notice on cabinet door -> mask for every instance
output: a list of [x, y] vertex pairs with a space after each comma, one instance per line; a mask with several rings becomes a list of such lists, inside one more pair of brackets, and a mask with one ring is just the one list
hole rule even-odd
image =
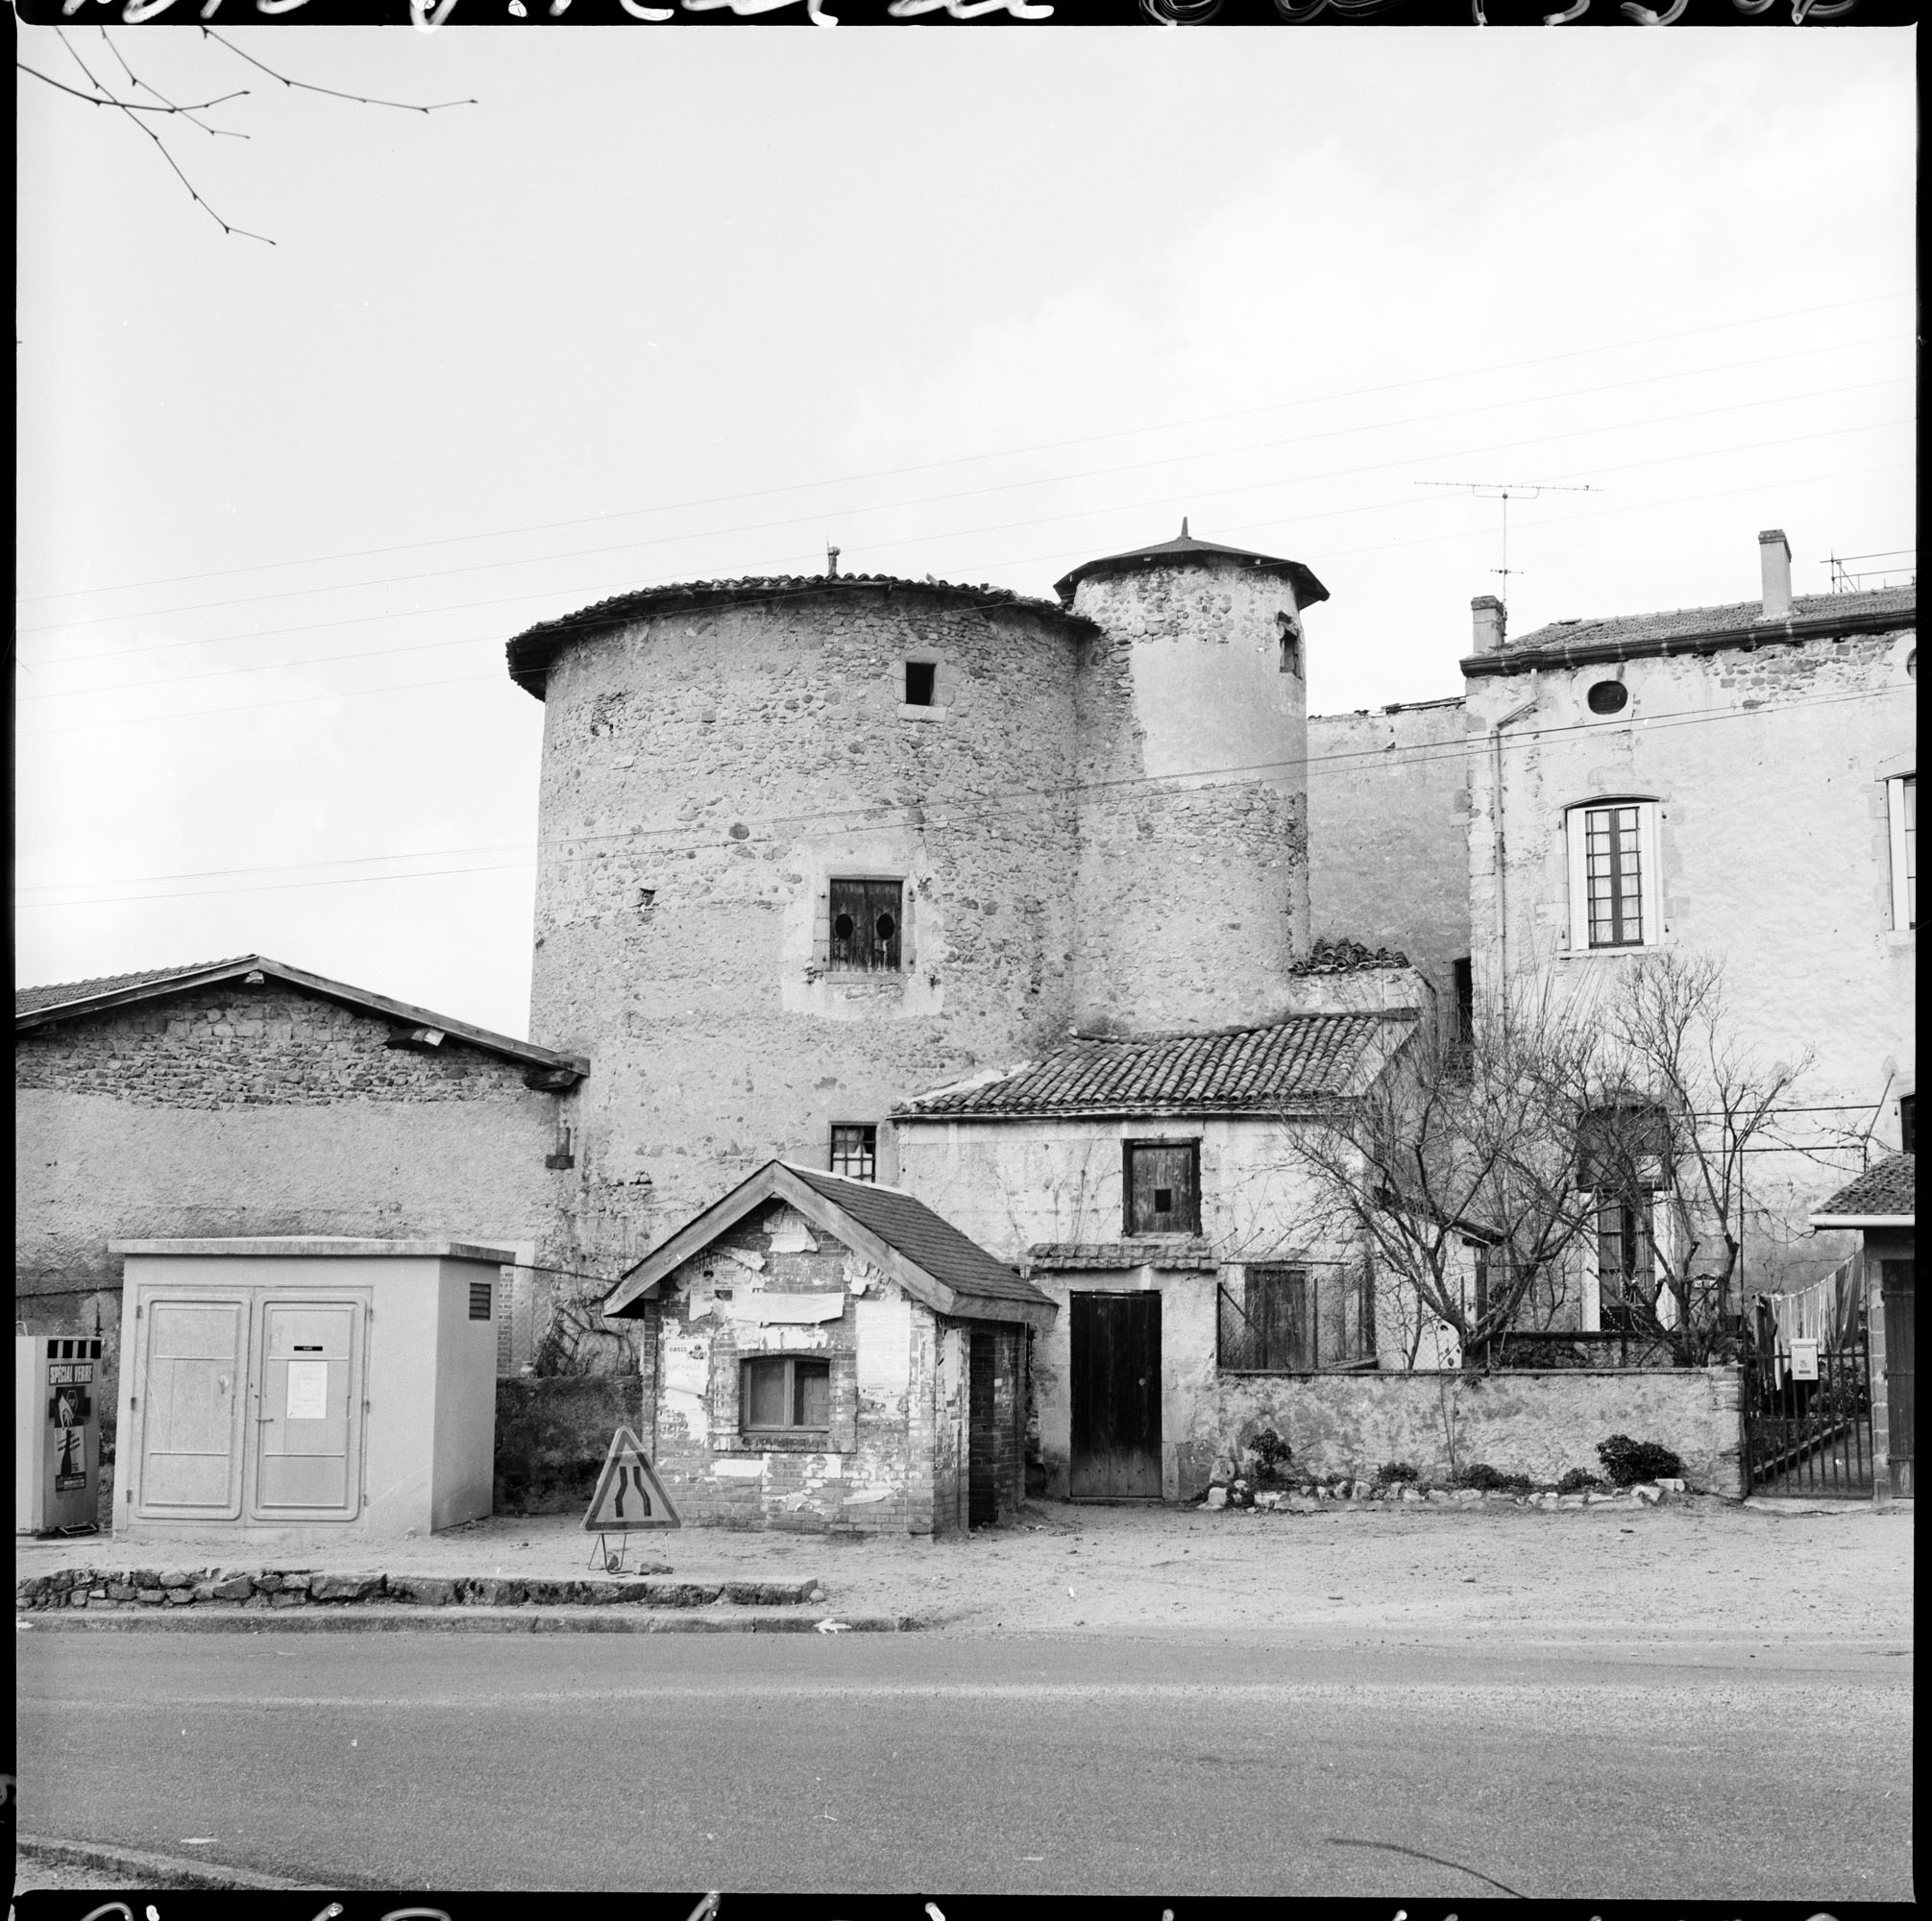
[[286, 1418], [290, 1420], [323, 1420], [328, 1416], [328, 1383], [329, 1364], [325, 1361], [292, 1361], [287, 1364], [287, 1394]]

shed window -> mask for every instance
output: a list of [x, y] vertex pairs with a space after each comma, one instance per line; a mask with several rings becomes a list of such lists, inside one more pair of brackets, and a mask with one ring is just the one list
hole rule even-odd
[[742, 1363], [741, 1427], [746, 1434], [828, 1431], [830, 1426], [829, 1360], [795, 1356], [773, 1356], [749, 1359]]
[[1180, 1141], [1129, 1141], [1124, 1144], [1124, 1194], [1123, 1229], [1128, 1236], [1199, 1233], [1199, 1140]]
[[897, 880], [833, 879], [830, 884], [830, 930], [829, 963], [833, 968], [846, 970], [897, 971], [901, 964], [902, 883]]
[[936, 696], [936, 667], [934, 663], [909, 660], [905, 664], [905, 683], [904, 701], [906, 705], [930, 706], [934, 704]]
[[876, 1180], [877, 1148], [877, 1125], [833, 1125], [831, 1132], [830, 1172], [868, 1182]]

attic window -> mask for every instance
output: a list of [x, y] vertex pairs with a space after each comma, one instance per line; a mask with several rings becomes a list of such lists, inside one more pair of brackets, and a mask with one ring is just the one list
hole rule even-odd
[[910, 660], [905, 663], [905, 681], [904, 701], [907, 705], [928, 707], [935, 704], [936, 691], [936, 663]]
[[1600, 715], [1612, 715], [1623, 711], [1628, 701], [1628, 690], [1623, 682], [1605, 679], [1595, 684], [1588, 691], [1587, 703], [1591, 712]]

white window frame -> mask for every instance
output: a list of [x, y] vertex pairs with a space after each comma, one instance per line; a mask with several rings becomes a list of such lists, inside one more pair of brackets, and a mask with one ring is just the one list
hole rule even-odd
[[[1570, 947], [1574, 953], [1610, 955], [1644, 951], [1662, 944], [1665, 929], [1662, 921], [1659, 881], [1659, 802], [1653, 798], [1635, 796], [1602, 796], [1578, 802], [1565, 810], [1569, 895]], [[1586, 822], [1589, 813], [1633, 807], [1638, 811], [1639, 900], [1645, 936], [1640, 943], [1612, 947], [1591, 947], [1587, 886]]]
[[[1890, 858], [1890, 879], [1892, 901], [1892, 926], [1895, 932], [1912, 931], [1916, 925], [1911, 896], [1916, 874], [1908, 874], [1905, 795], [1908, 785], [1912, 788], [1916, 803], [1916, 769], [1886, 779]], [[1916, 844], [1916, 816], [1913, 839]]]

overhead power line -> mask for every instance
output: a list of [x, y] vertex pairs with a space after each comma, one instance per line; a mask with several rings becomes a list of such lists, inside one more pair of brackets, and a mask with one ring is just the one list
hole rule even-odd
[[91, 595], [123, 592], [293, 567], [319, 565], [518, 535], [594, 525], [641, 515], [721, 504], [939, 469], [1123, 438], [1387, 393], [1591, 356], [1913, 297], [1910, 289], [1901, 289], [1795, 309], [1782, 309], [1693, 328], [1359, 388], [1005, 449], [665, 504], [627, 509], [614, 515], [596, 515], [294, 558], [103, 586], [75, 588], [21, 596], [22, 604]]
[[[1132, 775], [993, 790], [929, 815], [921, 804], [917, 824], [924, 833], [942, 835], [1012, 807], [1075, 801], [1085, 795], [1137, 789], [1151, 798], [1185, 797], [1201, 790], [1179, 784], [1255, 785], [1285, 773], [1351, 763], [1382, 768], [1394, 764], [1426, 765], [1466, 759], [1473, 748], [1469, 736], [1460, 734], [1393, 748], [1366, 749], [1159, 776]], [[528, 845], [529, 857], [507, 862], [381, 874], [266, 883], [258, 887], [184, 889], [146, 895], [96, 895], [61, 901], [18, 901], [23, 909], [107, 905], [382, 883], [533, 868], [540, 849], [530, 842], [373, 856], [301, 866], [356, 864], [363, 861], [414, 861], [468, 852], [508, 852]], [[1618, 721], [1569, 722], [1503, 736], [1506, 750], [1515, 753], [1558, 736], [1588, 730], [1601, 736], [1641, 730], [1648, 734], [1691, 725], [1702, 725], [1895, 695], [1912, 690], [1894, 686], [1799, 697], [1774, 708], [1683, 709]], [[689, 836], [688, 826], [560, 836], [567, 848], [585, 848], [614, 843], [642, 848], [643, 857], [661, 859], [733, 845], [717, 835], [663, 840], [664, 836]], [[882, 825], [879, 815], [907, 815], [908, 808], [873, 803], [834, 810], [795, 810], [756, 818], [762, 831], [743, 845], [770, 839], [773, 828], [816, 824], [816, 834], [849, 830], [853, 823]], [[130, 877], [124, 885], [177, 878], [202, 878], [279, 871], [274, 867], [247, 867]], [[15, 894], [55, 890], [29, 887]], [[814, 837], [802, 832], [785, 835], [792, 839]], [[565, 860], [585, 858], [566, 851]]]

